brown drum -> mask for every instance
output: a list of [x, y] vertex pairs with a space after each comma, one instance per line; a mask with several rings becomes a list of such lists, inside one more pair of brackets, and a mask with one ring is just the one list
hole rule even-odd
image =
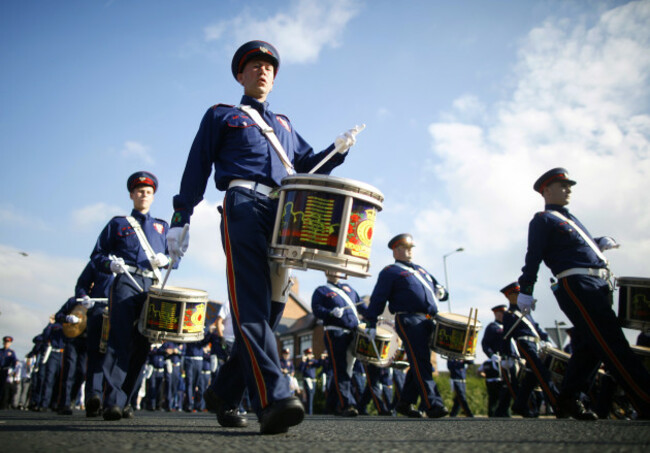
[[618, 318], [621, 325], [628, 328], [643, 330], [650, 328], [650, 279], [646, 278], [632, 277], [621, 277], [616, 279], [619, 287], [619, 305]]
[[161, 289], [159, 286], [151, 286], [140, 317], [139, 328], [140, 332], [152, 342], [163, 342], [167, 340], [182, 343], [194, 342], [202, 340], [204, 336], [205, 317], [208, 300], [207, 292], [200, 290], [168, 286]]
[[270, 250], [270, 259], [286, 266], [304, 270], [311, 269], [360, 277], [368, 277], [369, 262], [375, 219], [378, 211], [382, 209], [383, 195], [372, 186], [352, 180], [324, 175], [300, 174], [285, 177], [279, 190], [279, 201]]
[[62, 329], [65, 336], [69, 338], [75, 338], [82, 334], [86, 330], [87, 320], [87, 308], [80, 304], [77, 304], [72, 310], [69, 314], [75, 316], [80, 319], [80, 322], [74, 324], [66, 322], [62, 323]]
[[540, 357], [547, 366], [551, 374], [551, 379], [558, 387], [561, 386], [562, 382], [566, 373], [566, 369], [571, 355], [559, 349], [552, 347], [543, 347]]
[[476, 355], [476, 349], [479, 332], [482, 326], [476, 317], [472, 317], [470, 311], [470, 317], [452, 313], [438, 313], [436, 316], [436, 327], [429, 344], [430, 348], [444, 357], [452, 359], [456, 359], [473, 360]]
[[377, 326], [374, 342], [368, 336], [366, 332], [366, 324], [363, 323], [358, 326], [356, 331], [354, 352], [357, 359], [374, 365], [380, 367], [385, 367], [390, 366], [397, 350], [397, 335], [390, 325], [379, 322]]
[[635, 355], [637, 355], [640, 359], [644, 365], [647, 371], [650, 372], [650, 348], [648, 347], [632, 345], [631, 347]]

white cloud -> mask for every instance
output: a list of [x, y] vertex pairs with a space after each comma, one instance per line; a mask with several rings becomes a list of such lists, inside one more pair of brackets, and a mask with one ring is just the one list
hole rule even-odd
[[18, 211], [14, 206], [8, 204], [0, 205], [0, 224], [9, 225], [16, 227], [27, 227], [38, 230], [46, 231], [51, 230], [51, 227], [44, 221], [38, 218], [28, 217]]
[[124, 158], [139, 160], [147, 164], [153, 164], [154, 160], [149, 147], [145, 145], [135, 141], [126, 141], [121, 149], [120, 153]]
[[[550, 19], [529, 33], [519, 50], [518, 63], [514, 72], [517, 82], [509, 99], [484, 108], [477, 97], [468, 93], [454, 102], [450, 113], [442, 116], [444, 120], [430, 125], [429, 130], [432, 140], [432, 159], [436, 180], [443, 180], [450, 204], [435, 202], [420, 212], [415, 228], [421, 244], [417, 257], [429, 256], [430, 263], [459, 245], [467, 250], [450, 261], [457, 292], [461, 294], [463, 308], [480, 305], [485, 322], [490, 320], [488, 308], [492, 302], [502, 302], [498, 289], [518, 277], [526, 249], [527, 225], [534, 212], [543, 208], [543, 200], [532, 189], [533, 181], [545, 171], [556, 166], [566, 166], [578, 183], [571, 208], [596, 236], [606, 234], [614, 236], [624, 245], [610, 255], [613, 271], [619, 275], [643, 275], [647, 270], [650, 223], [650, 191], [644, 189], [650, 177], [650, 115], [648, 111], [650, 63], [650, 2], [635, 2], [608, 11], [591, 27], [564, 20]], [[547, 284], [549, 273], [545, 270], [540, 273], [537, 293], [546, 309], [536, 315], [547, 324], [560, 316]]]
[[94, 225], [105, 225], [109, 219], [116, 215], [119, 215], [123, 213], [123, 208], [118, 206], [114, 206], [101, 202], [99, 202], [73, 211], [72, 216], [73, 224], [79, 227], [84, 228]]
[[281, 50], [281, 59], [283, 63], [307, 63], [316, 61], [324, 47], [337, 47], [340, 43], [342, 34], [348, 22], [358, 13], [360, 6], [357, 0], [294, 0], [282, 11], [268, 18], [258, 19], [259, 13], [246, 10], [237, 17], [213, 24], [204, 29], [204, 39], [209, 42], [221, 39], [224, 35], [224, 30], [230, 30], [228, 36], [232, 38], [232, 45], [238, 45], [249, 40], [260, 39], [268, 41]]

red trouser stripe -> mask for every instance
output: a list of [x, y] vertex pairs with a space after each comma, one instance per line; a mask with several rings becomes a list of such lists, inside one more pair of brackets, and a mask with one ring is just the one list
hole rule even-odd
[[518, 339], [517, 344], [519, 350], [525, 357], [527, 364], [531, 369], [534, 373], [538, 381], [543, 390], [546, 394], [554, 409], [556, 409], [557, 405], [555, 396], [548, 385], [545, 379], [543, 378], [532, 357], [528, 352], [526, 348], [520, 346]]
[[421, 395], [423, 400], [425, 401], [428, 409], [431, 408], [427, 392], [427, 390], [421, 375], [414, 351], [403, 326], [400, 317], [396, 316], [397, 323], [403, 335], [403, 337], [408, 348], [408, 357], [411, 361], [412, 367], [416, 375], [422, 391]]
[[366, 375], [367, 387], [372, 397], [373, 402], [377, 411], [381, 413], [381, 406], [373, 390], [370, 378], [370, 375], [368, 371], [367, 364], [363, 361], [363, 366], [366, 373]]
[[245, 347], [250, 357], [250, 361], [254, 376], [262, 409], [268, 405], [268, 401], [266, 387], [261, 370], [252, 348], [250, 340], [245, 334], [240, 325], [240, 313], [237, 296], [236, 287], [236, 280], [234, 270], [233, 258], [229, 234], [227, 210], [226, 209], [226, 196], [224, 199], [223, 206], [225, 245], [225, 250], [227, 262], [227, 279], [233, 317], [241, 334]]
[[569, 289], [568, 278], [563, 278], [563, 286], [567, 293], [580, 311], [589, 328], [604, 351], [616, 368], [620, 374], [630, 387], [640, 398], [649, 403], [650, 403], [650, 396], [641, 388], [637, 384], [621, 363], [604, 339], [582, 303], [576, 295]]

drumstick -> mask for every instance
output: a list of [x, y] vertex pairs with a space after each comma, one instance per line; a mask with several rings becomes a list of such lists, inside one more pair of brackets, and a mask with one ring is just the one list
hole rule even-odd
[[[165, 286], [173, 266], [175, 263], [173, 259], [171, 259], [168, 268], [161, 286], [161, 291]], [[189, 224], [185, 224], [181, 233], [180, 241], [178, 241], [182, 244], [187, 234], [187, 232], [189, 228]]]
[[[337, 153], [341, 151], [345, 146], [342, 144], [336, 144], [334, 149], [322, 160], [307, 173], [312, 174], [314, 173]], [[352, 133], [355, 136], [366, 128], [365, 123], [360, 126], [355, 126]]]
[[[107, 302], [108, 300], [108, 298], [92, 298], [88, 299], [97, 302]], [[76, 298], [77, 303], [78, 302], [81, 302], [85, 300], [84, 298]]]
[[469, 339], [469, 333], [472, 320], [472, 318], [473, 308], [470, 308], [470, 311], [466, 328], [466, 332], [465, 339], [463, 346], [462, 354], [464, 357], [467, 347], [467, 346]]
[[523, 313], [522, 311], [522, 317], [521, 315], [509, 330], [504, 336], [504, 337], [502, 338], [507, 339], [512, 332], [522, 321], [525, 315], [529, 313], [529, 310], [527, 310], [526, 313]]
[[[126, 267], [126, 265], [121, 262], [114, 260], [122, 268], [124, 275], [125, 273], [128, 277], [140, 292], [144, 292], [142, 288], [133, 277], [130, 273]], [[113, 259], [116, 258], [114, 255], [109, 255], [109, 258]]]

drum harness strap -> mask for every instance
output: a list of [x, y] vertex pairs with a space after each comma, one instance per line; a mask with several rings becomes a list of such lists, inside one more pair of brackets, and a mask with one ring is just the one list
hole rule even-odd
[[415, 269], [398, 262], [393, 264], [409, 272], [417, 278], [424, 287], [431, 295], [433, 297], [434, 305], [437, 312], [438, 306], [438, 299], [432, 287], [425, 279], [419, 271]]
[[329, 288], [340, 296], [348, 305], [345, 309], [351, 309], [355, 317], [359, 322], [358, 313], [355, 305], [347, 294], [341, 289], [331, 283], [327, 283], [328, 288]]
[[273, 128], [268, 125], [257, 110], [250, 106], [242, 104], [237, 107], [237, 108], [250, 116], [253, 121], [260, 127], [262, 133], [269, 141], [283, 164], [289, 175], [292, 175], [296, 173], [291, 162], [288, 157], [282, 145], [274, 132]]
[[[134, 230], [138, 238], [147, 258], [149, 261], [153, 271], [153, 278], [159, 282], [163, 281], [162, 280], [162, 276], [158, 268], [155, 263], [155, 254], [144, 233], [140, 224], [135, 218], [131, 216], [127, 216], [126, 218]], [[142, 273], [143, 276], [148, 277], [143, 271]], [[138, 273], [137, 270], [133, 273]], [[131, 272], [131, 269], [128, 270]]]
[[[548, 213], [567, 223], [576, 230], [576, 231], [596, 254], [596, 256], [604, 262], [607, 267], [608, 265], [608, 261], [598, 246], [588, 234], [573, 221], [557, 211], [551, 210], [547, 210]], [[607, 281], [612, 289], [612, 285], [609, 280], [611, 276], [611, 271], [607, 268], [571, 268], [563, 271], [557, 274], [555, 278], [559, 279], [574, 275], [588, 275], [600, 278]]]

